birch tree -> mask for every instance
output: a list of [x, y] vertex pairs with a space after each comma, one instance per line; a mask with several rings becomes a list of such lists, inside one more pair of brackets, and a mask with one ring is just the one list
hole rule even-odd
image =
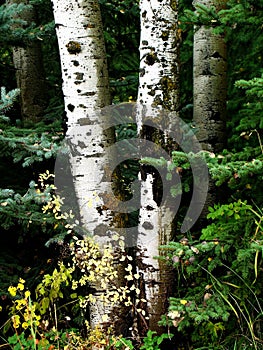
[[[30, 42], [27, 42], [22, 45], [13, 47], [13, 60], [16, 71], [16, 76], [17, 86], [20, 90], [20, 97], [21, 113], [23, 121], [29, 121], [34, 122], [38, 121], [43, 117], [45, 108], [47, 105], [47, 87], [45, 77], [42, 55], [41, 41], [37, 39], [35, 39]], [[25, 23], [24, 25], [30, 25], [36, 21], [36, 15], [34, 7], [31, 4], [19, 13], [19, 19]], [[14, 4], [12, 3], [28, 5], [30, 1], [24, 0], [9, 0], [8, 4]]]
[[[78, 226], [82, 227], [82, 234], [91, 233], [102, 246], [107, 240], [107, 232], [112, 219], [111, 213], [104, 205], [104, 199], [101, 193], [106, 193], [111, 184], [103, 179], [105, 165], [108, 161], [105, 148], [113, 139], [113, 132], [104, 133], [100, 110], [110, 102], [108, 74], [100, 8], [98, 2], [93, 0], [81, 0], [70, 2], [63, 0], [53, 0], [53, 8], [61, 61], [64, 101], [68, 122], [67, 138], [70, 149], [70, 164], [73, 182], [80, 215], [80, 222]], [[96, 302], [90, 306], [90, 322], [92, 327], [102, 323], [102, 317], [110, 312], [100, 300], [100, 296], [104, 291], [100, 290], [94, 285]], [[65, 198], [70, 202], [73, 198]]]
[[[194, 40], [193, 70], [194, 90], [194, 120], [198, 128], [197, 136], [204, 149], [212, 152], [216, 152], [222, 150], [225, 143], [226, 98], [227, 85], [226, 76], [227, 65], [226, 60], [226, 44], [223, 35], [214, 34], [213, 21], [210, 27], [203, 25], [195, 29]], [[218, 11], [224, 7], [225, 0], [200, 0], [192, 2], [196, 7], [199, 4], [209, 7], [214, 6]]]
[[[145, 130], [140, 129], [146, 118], [159, 120], [158, 111], [166, 110], [177, 111], [179, 103], [179, 90], [178, 77], [179, 71], [179, 55], [178, 55], [180, 39], [177, 25], [178, 21], [178, 2], [168, 0], [156, 1], [140, 0], [141, 33], [140, 44], [140, 72], [138, 98], [138, 108], [137, 123], [142, 137], [146, 137]], [[165, 312], [166, 302], [169, 292], [173, 286], [171, 272], [163, 265], [153, 257], [160, 255], [158, 246], [168, 242], [171, 237], [171, 228], [173, 213], [165, 205], [160, 209], [153, 188], [156, 179], [154, 174], [144, 167], [141, 173], [141, 205], [138, 232], [138, 245], [140, 249], [139, 270], [142, 277], [141, 284], [144, 296], [147, 300], [146, 311], [149, 318], [148, 327], [153, 330], [157, 330], [160, 317]], [[145, 327], [145, 323], [139, 319], [140, 328]], [[168, 124], [168, 129], [172, 126]]]
[[[226, 117], [227, 72], [226, 49], [226, 44], [223, 35], [214, 34], [213, 21], [210, 27], [203, 25], [195, 29], [194, 40], [193, 65], [193, 77], [194, 83], [193, 90], [193, 119], [195, 123], [197, 131], [196, 135], [204, 150], [211, 152], [217, 152], [222, 151], [226, 141], [225, 129]], [[198, 4], [204, 5], [209, 8], [213, 6], [218, 11], [223, 8], [225, 4], [225, 0], [200, 0], [193, 2], [194, 6], [198, 8]], [[210, 186], [207, 198], [207, 202], [204, 211], [203, 216], [205, 216], [207, 211], [208, 206], [213, 205], [215, 201], [215, 193], [213, 181], [210, 179]]]

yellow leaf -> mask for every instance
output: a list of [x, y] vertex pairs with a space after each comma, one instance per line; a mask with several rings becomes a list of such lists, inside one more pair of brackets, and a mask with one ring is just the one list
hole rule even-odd
[[18, 283], [17, 288], [18, 289], [21, 291], [24, 290], [24, 285], [22, 283]]
[[30, 291], [26, 290], [28, 291], [25, 291], [25, 298], [29, 298], [30, 294]]
[[102, 322], [108, 322], [109, 320], [109, 316], [106, 314], [105, 313], [102, 317]]
[[22, 324], [22, 328], [25, 329], [29, 328], [28, 327], [28, 323], [27, 322], [23, 322]]
[[133, 280], [133, 276], [131, 275], [129, 275], [127, 276], [124, 277], [129, 281], [132, 281]]
[[205, 290], [207, 290], [213, 287], [213, 285], [206, 285], [205, 288]]
[[17, 289], [18, 288], [11, 286], [8, 288], [8, 293], [9, 291], [10, 295], [14, 297], [15, 295], [16, 297], [16, 293]]
[[16, 315], [12, 316], [13, 327], [16, 328], [18, 328], [20, 324], [20, 316], [19, 315]]
[[185, 305], [189, 302], [186, 300], [180, 300], [180, 303], [183, 305]]

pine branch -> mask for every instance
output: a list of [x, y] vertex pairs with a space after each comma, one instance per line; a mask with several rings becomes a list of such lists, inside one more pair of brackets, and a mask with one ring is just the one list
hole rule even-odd
[[20, 91], [19, 89], [14, 89], [10, 91], [7, 93], [5, 87], [1, 87], [1, 91], [0, 108], [0, 118], [5, 121], [7, 121], [10, 119], [4, 115], [6, 112], [12, 108], [14, 103], [19, 95]]

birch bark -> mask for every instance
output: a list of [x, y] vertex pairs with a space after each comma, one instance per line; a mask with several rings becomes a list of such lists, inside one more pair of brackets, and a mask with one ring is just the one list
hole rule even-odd
[[[194, 65], [193, 71], [194, 89], [194, 113], [193, 118], [198, 129], [197, 134], [198, 139], [202, 145], [203, 149], [213, 152], [221, 151], [225, 143], [226, 100], [227, 85], [226, 74], [227, 70], [226, 55], [226, 44], [223, 35], [217, 35], [213, 33], [213, 27], [206, 27], [203, 25], [195, 31], [194, 38], [194, 53], [193, 57]], [[200, 4], [210, 7], [213, 6], [218, 10], [222, 9], [225, 5], [225, 1], [219, 0], [200, 0], [193, 1], [193, 5]]]
[[[106, 146], [112, 142], [114, 138], [113, 132], [104, 132], [100, 109], [110, 104], [108, 74], [100, 8], [98, 1], [90, 0], [77, 0], [73, 1], [59, 0], [52, 0], [55, 22], [60, 54], [65, 108], [67, 116], [67, 138], [70, 148], [70, 164], [75, 193], [78, 205], [80, 219], [81, 233], [84, 234], [90, 232], [102, 247], [108, 240], [107, 232], [112, 219], [111, 214], [104, 205], [104, 195], [112, 184], [103, 179], [105, 172], [105, 165], [109, 160], [106, 151]], [[91, 327], [102, 323], [102, 317], [111, 311], [100, 301], [100, 295], [105, 292], [94, 285], [96, 302], [90, 305], [90, 321]]]
[[[141, 33], [140, 44], [140, 76], [139, 80], [137, 125], [141, 128], [143, 123], [143, 115], [148, 106], [150, 114], [147, 118], [151, 119], [158, 118], [158, 111], [164, 110], [173, 111], [179, 110], [179, 50], [180, 38], [178, 28], [178, 1], [160, 0], [140, 0]], [[157, 323], [165, 312], [167, 298], [173, 286], [173, 280], [171, 272], [158, 260], [153, 257], [160, 255], [159, 245], [166, 243], [171, 239], [171, 227], [173, 215], [170, 209], [165, 206], [159, 207], [154, 192], [153, 185], [156, 180], [154, 175], [145, 168], [143, 171], [141, 191], [141, 205], [138, 232], [138, 245], [140, 249], [139, 260], [139, 272], [142, 277], [141, 284], [147, 303], [145, 312], [149, 318], [148, 327], [152, 330], [160, 330]], [[145, 137], [145, 131], [141, 129], [141, 137]], [[141, 321], [140, 328], [144, 328], [145, 324]], [[168, 130], [157, 130], [164, 132]]]
[[[195, 32], [194, 36], [193, 69], [193, 78], [194, 82], [193, 91], [193, 119], [195, 123], [197, 131], [196, 136], [203, 149], [213, 153], [222, 151], [226, 142], [226, 109], [227, 87], [227, 63], [226, 58], [227, 52], [225, 40], [223, 35], [216, 35], [213, 31], [213, 22], [210, 27], [201, 26]], [[213, 206], [216, 200], [215, 195], [215, 185], [210, 178], [206, 204], [200, 219], [205, 218], [208, 212], [208, 207]], [[226, 3], [225, 0], [200, 0], [192, 2], [194, 5], [201, 4], [209, 7], [213, 6], [218, 10], [223, 9]]]
[[[27, 43], [23, 46], [17, 46], [13, 48], [13, 60], [16, 71], [16, 76], [17, 86], [20, 90], [20, 104], [22, 119], [25, 122], [31, 121], [32, 122], [37, 122], [43, 117], [45, 108], [47, 105], [47, 88], [42, 57], [42, 52], [41, 43], [38, 39]], [[36, 14], [33, 6], [30, 6], [19, 13], [19, 18], [26, 22], [28, 25], [36, 21]], [[29, 5], [29, 0], [10, 0], [7, 2], [11, 4], [13, 3]]]
[[88, 231], [94, 234], [98, 225], [102, 224], [104, 220], [108, 221], [105, 214], [97, 210], [103, 204], [99, 195], [98, 185], [103, 175], [105, 144], [106, 138], [103, 131], [99, 110], [110, 103], [110, 98], [106, 57], [99, 5], [97, 1], [81, 0], [70, 2], [58, 0], [53, 0], [55, 22], [61, 61], [64, 100], [68, 126], [67, 137], [75, 151], [71, 153], [71, 167], [73, 171], [73, 180], [80, 211], [81, 222]]

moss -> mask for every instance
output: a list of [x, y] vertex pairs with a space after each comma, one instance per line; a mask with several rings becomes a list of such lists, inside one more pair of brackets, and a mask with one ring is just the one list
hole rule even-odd
[[171, 77], [165, 76], [161, 78], [160, 82], [164, 96], [168, 95], [172, 90], [176, 89], [176, 83], [170, 78]]

